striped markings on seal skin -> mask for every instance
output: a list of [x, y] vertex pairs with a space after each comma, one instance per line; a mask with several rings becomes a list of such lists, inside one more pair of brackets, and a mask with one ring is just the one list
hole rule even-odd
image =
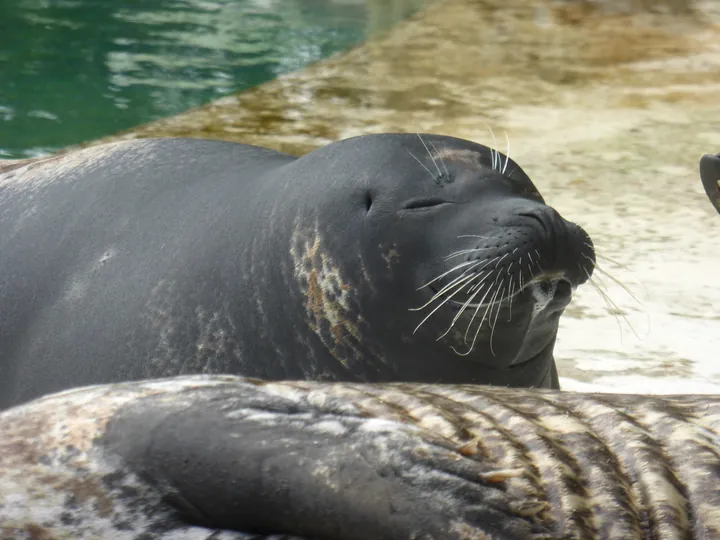
[[48, 396], [0, 413], [0, 538], [230, 539], [309, 538], [320, 540], [391, 539], [720, 538], [720, 397], [705, 396], [642, 396], [562, 393], [550, 391], [414, 384], [357, 384], [302, 382], [268, 382], [224, 376], [192, 376], [81, 388]]

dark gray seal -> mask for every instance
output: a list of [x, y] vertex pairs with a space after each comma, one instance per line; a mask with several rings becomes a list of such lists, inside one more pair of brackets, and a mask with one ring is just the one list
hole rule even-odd
[[720, 154], [716, 155], [711, 155], [707, 154], [702, 157], [700, 161], [700, 174], [702, 183], [706, 193], [717, 212], [720, 213]]
[[307, 379], [361, 381], [407, 381], [557, 387], [557, 375], [552, 354], [560, 316], [577, 286], [588, 280], [595, 263], [590, 237], [547, 205], [527, 175], [508, 157], [473, 142], [435, 135], [383, 134], [358, 137], [334, 143], [299, 158], [262, 148], [221, 141], [182, 139], [138, 140], [99, 146], [55, 157], [5, 165], [0, 184], [0, 407], [79, 385], [194, 373], [228, 373], [272, 379]]
[[310, 538], [315, 540], [594, 539], [686, 538], [720, 538], [720, 396], [644, 397], [453, 385], [267, 382], [222, 376], [190, 376], [77, 389], [45, 397], [0, 413], [0, 538], [227, 539]]

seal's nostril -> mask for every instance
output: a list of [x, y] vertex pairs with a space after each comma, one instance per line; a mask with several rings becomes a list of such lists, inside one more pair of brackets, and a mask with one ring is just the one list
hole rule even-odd
[[542, 292], [546, 295], [552, 294], [553, 290], [553, 284], [549, 281], [539, 281], [538, 286]]
[[572, 294], [572, 285], [569, 280], [564, 279], [560, 279], [557, 283], [555, 297], [570, 297]]

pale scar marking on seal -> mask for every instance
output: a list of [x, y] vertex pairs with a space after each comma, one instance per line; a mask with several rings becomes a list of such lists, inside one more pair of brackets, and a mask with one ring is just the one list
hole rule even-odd
[[471, 150], [465, 149], [442, 148], [432, 153], [432, 157], [436, 160], [440, 161], [441, 160], [456, 161], [472, 165], [476, 165], [482, 163], [482, 156], [477, 152]]
[[[137, 141], [120, 141], [104, 145], [93, 146], [78, 151], [65, 154], [19, 161], [5, 166], [0, 165], [0, 188], [11, 188], [30, 193], [66, 174], [79, 175], [100, 165], [111, 155], [124, 148], [129, 148], [133, 145], [142, 148]], [[33, 170], [39, 168], [38, 172]]]
[[95, 260], [91, 262], [87, 269], [81, 272], [71, 280], [63, 296], [66, 300], [75, 301], [82, 299], [85, 295], [92, 279], [96, 273], [102, 269], [116, 257], [118, 252], [114, 246], [110, 246]]
[[[299, 227], [295, 227], [291, 240], [290, 253], [293, 263], [294, 275], [305, 298], [305, 305], [308, 325], [332, 355], [346, 367], [350, 369], [349, 361], [361, 358], [365, 353], [360, 347], [362, 340], [362, 332], [360, 326], [365, 322], [353, 297], [353, 288], [343, 276], [340, 267], [335, 262], [324, 246], [322, 237], [317, 227], [307, 234]], [[323, 320], [329, 326], [329, 333], [322, 331]], [[383, 360], [381, 355], [375, 354], [378, 359]]]
[[395, 245], [394, 245], [385, 250], [382, 251], [382, 256], [385, 261], [388, 270], [392, 270], [393, 265], [397, 264], [399, 262], [400, 256]]

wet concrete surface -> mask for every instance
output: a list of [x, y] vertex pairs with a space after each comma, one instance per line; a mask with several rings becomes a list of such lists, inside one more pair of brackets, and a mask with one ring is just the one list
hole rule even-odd
[[620, 392], [717, 392], [720, 388], [720, 219], [705, 196], [697, 170], [701, 154], [720, 152], [720, 2], [652, 1], [449, 0], [436, 2], [422, 14], [354, 50], [236, 96], [124, 134], [119, 137], [176, 136], [210, 137], [254, 143], [298, 154], [338, 139], [371, 132], [430, 132], [462, 137], [505, 150], [505, 132], [510, 139], [510, 153], [532, 178], [548, 202], [568, 218], [579, 223], [593, 236], [601, 263], [594, 279], [604, 294], [589, 285], [580, 289], [563, 319], [556, 351], [563, 388]]

